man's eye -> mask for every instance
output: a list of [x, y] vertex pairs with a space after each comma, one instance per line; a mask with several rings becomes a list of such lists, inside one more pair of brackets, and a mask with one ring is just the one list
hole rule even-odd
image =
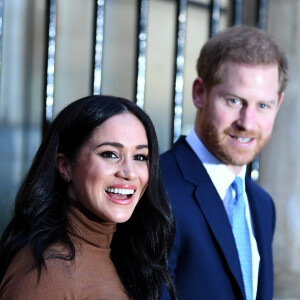
[[229, 101], [233, 104], [238, 104], [240, 102], [239, 99], [230, 99]]
[[134, 160], [141, 161], [147, 161], [148, 160], [148, 156], [146, 155], [139, 154], [134, 156]]
[[260, 106], [259, 107], [263, 109], [264, 109], [268, 106], [267, 105], [262, 103], [258, 105]]
[[100, 153], [100, 156], [104, 158], [118, 158], [118, 157], [114, 152], [108, 151], [107, 151]]

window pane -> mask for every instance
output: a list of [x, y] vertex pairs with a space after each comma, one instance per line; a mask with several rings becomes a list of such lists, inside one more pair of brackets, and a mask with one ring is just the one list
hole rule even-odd
[[5, 2], [3, 14], [2, 60], [1, 73], [0, 108], [0, 230], [1, 233], [10, 216], [10, 212], [16, 191], [19, 186], [22, 179], [29, 166], [41, 140], [41, 127], [43, 104], [44, 53], [45, 47], [44, 42], [45, 1], [34, 0], [11, 0]]

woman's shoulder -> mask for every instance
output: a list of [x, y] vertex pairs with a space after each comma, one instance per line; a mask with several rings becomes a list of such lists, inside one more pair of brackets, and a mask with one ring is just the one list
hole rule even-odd
[[57, 244], [50, 247], [45, 253], [45, 266], [42, 267], [40, 279], [38, 276], [38, 272], [35, 264], [34, 257], [29, 247], [27, 246], [20, 250], [14, 258], [7, 271], [0, 287], [0, 299], [3, 300], [25, 300], [80, 299], [84, 298], [89, 299], [95, 299], [99, 298], [108, 299], [128, 299], [126, 293], [107, 251], [100, 249], [94, 253], [95, 247], [89, 247], [89, 245], [79, 245], [75, 241], [74, 245], [76, 249], [75, 259], [70, 260], [55, 258], [58, 255], [67, 254], [65, 248]]
[[0, 287], [0, 300], [12, 299], [17, 300], [21, 299], [24, 300], [35, 299], [39, 300], [56, 299], [63, 299], [65, 291], [74, 292], [74, 297], [70, 297], [76, 300], [76, 295], [75, 286], [70, 286], [73, 284], [72, 275], [72, 262], [60, 259], [45, 259], [45, 266], [42, 266], [41, 275], [39, 278], [33, 254], [29, 246], [24, 246], [16, 255], [9, 266]]

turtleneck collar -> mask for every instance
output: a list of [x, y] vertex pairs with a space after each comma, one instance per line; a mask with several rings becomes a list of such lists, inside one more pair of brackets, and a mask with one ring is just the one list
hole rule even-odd
[[69, 221], [69, 226], [68, 230], [69, 234], [80, 240], [84, 240], [86, 242], [99, 248], [108, 249], [110, 246], [114, 232], [116, 231], [116, 223], [106, 222], [100, 218], [96, 216], [87, 209], [80, 203], [74, 200], [70, 200], [68, 215]]

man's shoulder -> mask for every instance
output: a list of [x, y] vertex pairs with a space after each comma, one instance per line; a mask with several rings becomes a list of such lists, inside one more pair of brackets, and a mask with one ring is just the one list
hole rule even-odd
[[195, 153], [193, 151], [190, 147], [185, 138], [187, 138], [185, 136], [181, 136], [172, 146], [170, 149], [160, 155], [160, 160], [161, 166], [163, 170], [168, 172], [169, 169], [173, 167], [177, 167], [188, 164], [190, 160], [194, 160]]
[[251, 179], [247, 175], [245, 179], [246, 187], [247, 191], [250, 191], [255, 194], [258, 194], [265, 198], [271, 198], [270, 194], [261, 186], [256, 182]]
[[186, 141], [184, 136], [174, 144], [172, 148], [161, 155], [160, 165], [161, 167], [164, 183], [170, 193], [175, 193], [173, 194], [184, 192], [191, 189], [194, 190], [199, 183], [199, 179], [206, 180], [208, 175], [205, 170], [202, 163], [195, 153]]
[[192, 149], [191, 149], [186, 141], [186, 136], [180, 136], [180, 138], [172, 145], [170, 149], [164, 152], [160, 155], [160, 160], [163, 162], [172, 158], [172, 157], [179, 156], [183, 155], [190, 151], [192, 151]]
[[246, 190], [249, 201], [253, 205], [259, 210], [264, 211], [271, 211], [275, 212], [275, 205], [271, 195], [262, 187], [257, 183], [252, 180], [247, 176], [246, 177]]

